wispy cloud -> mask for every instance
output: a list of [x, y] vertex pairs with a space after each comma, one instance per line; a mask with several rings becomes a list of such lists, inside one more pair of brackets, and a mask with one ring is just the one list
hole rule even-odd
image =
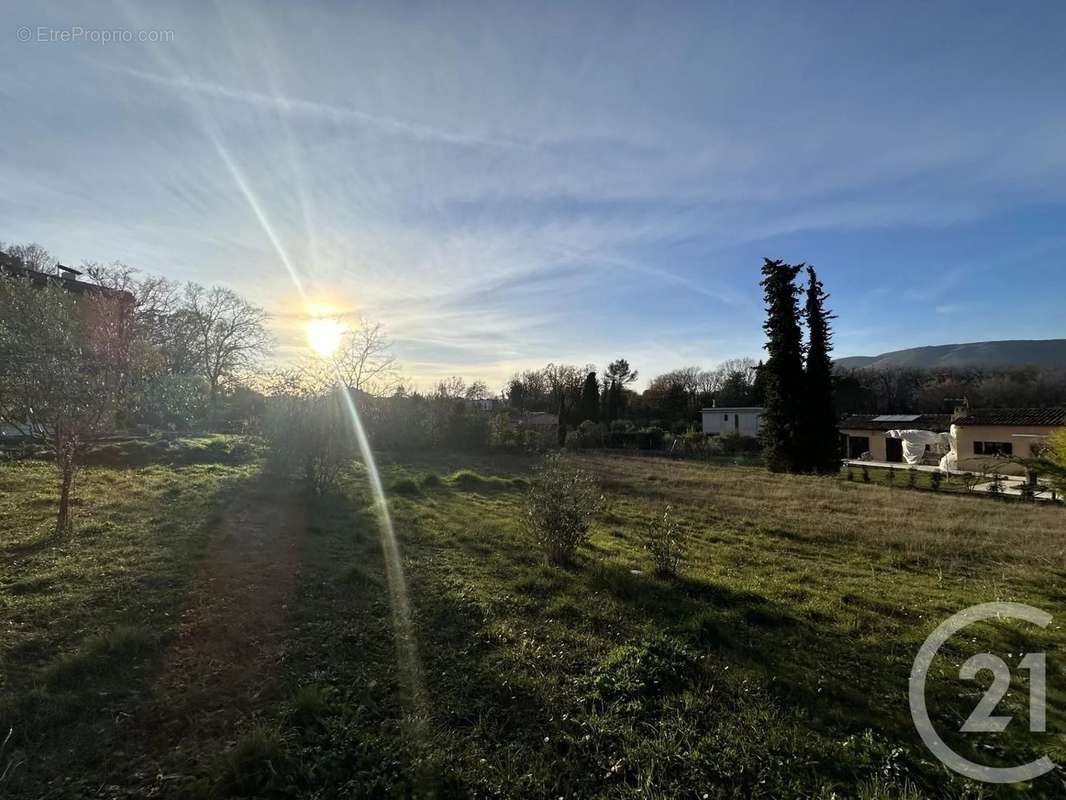
[[186, 76], [173, 77], [144, 70], [101, 63], [100, 68], [114, 71], [155, 85], [197, 94], [206, 98], [253, 106], [262, 109], [272, 109], [286, 114], [319, 118], [327, 121], [368, 125], [387, 132], [418, 139], [428, 139], [457, 145], [495, 147], [530, 147], [530, 145], [512, 140], [477, 136], [394, 118], [372, 114], [350, 107], [230, 87], [213, 81], [196, 80]]
[[[1061, 233], [1029, 207], [1066, 202], [1066, 161], [1054, 147], [1066, 118], [1053, 77], [1066, 69], [1047, 22], [1025, 30], [1032, 47], [1012, 48], [1009, 34], [989, 40], [971, 18], [924, 6], [901, 17], [873, 7], [845, 18], [826, 10], [701, 6], [665, 15], [655, 6], [635, 7], [621, 17], [604, 5], [560, 6], [531, 15], [516, 5], [413, 7], [368, 3], [356, 7], [310, 2], [263, 11], [253, 4], [122, 4], [112, 20], [102, 5], [99, 24], [173, 29], [176, 40], [168, 47], [33, 47], [0, 53], [0, 95], [13, 108], [0, 139], [0, 238], [41, 240], [67, 260], [120, 258], [170, 276], [232, 285], [274, 311], [286, 354], [302, 346], [300, 285], [309, 298], [384, 321], [414, 376], [504, 374], [516, 365], [559, 359], [586, 361], [640, 353], [645, 374], [696, 360], [758, 354], [762, 336], [757, 267], [763, 254], [813, 261], [829, 282], [840, 324], [839, 347], [870, 349], [918, 335], [981, 338], [972, 308], [975, 272], [1007, 297], [1017, 297], [1027, 276], [1063, 288], [1052, 266], [1063, 251]], [[60, 21], [70, 12], [59, 4], [14, 14], [12, 25]], [[993, 58], [1005, 68], [975, 85], [970, 76]], [[1051, 300], [1040, 297], [1035, 320], [1051, 329]], [[950, 30], [941, 47], [930, 49], [922, 30]]]

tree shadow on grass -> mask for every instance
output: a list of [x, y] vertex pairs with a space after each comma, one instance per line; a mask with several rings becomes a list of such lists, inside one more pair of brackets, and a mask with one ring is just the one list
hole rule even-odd
[[[171, 653], [190, 629], [189, 613], [201, 613], [207, 593], [197, 577], [213, 559], [210, 548], [231, 546], [240, 533], [237, 516], [277, 495], [261, 474], [251, 478], [227, 475], [209, 494], [168, 499], [166, 512], [178, 526], [141, 524], [127, 532], [118, 526], [95, 537], [73, 538], [78, 550], [66, 557], [92, 568], [77, 572], [79, 584], [55, 584], [56, 597], [43, 597], [37, 613], [46, 624], [48, 642], [25, 648], [19, 661], [7, 658], [0, 722], [14, 729], [13, 747], [34, 756], [11, 780], [12, 789], [34, 794], [56, 775], [72, 776], [67, 785], [73, 794], [106, 783], [126, 785], [137, 780], [129, 774], [143, 759], [151, 739], [171, 737], [187, 703], [174, 703], [173, 713], [157, 717], [150, 709]], [[145, 497], [142, 518], [156, 500], [154, 494]], [[111, 560], [127, 565], [115, 570], [107, 569]], [[159, 773], [158, 762], [147, 766], [149, 774]], [[189, 673], [187, 680], [195, 683], [197, 676]]]
[[[309, 534], [302, 544], [302, 574], [293, 594], [290, 639], [285, 661], [284, 693], [293, 699], [276, 707], [288, 734], [288, 767], [269, 786], [295, 785], [302, 791], [363, 796], [459, 796], [464, 794], [444, 754], [455, 735], [472, 736], [490, 719], [495, 732], [508, 725], [506, 708], [524, 705], [522, 686], [502, 685], [489, 665], [477, 666], [486, 647], [484, 621], [475, 606], [463, 602], [434, 575], [417, 577], [409, 582], [420, 677], [417, 688], [406, 683], [402, 651], [398, 646], [378, 520], [362, 487], [352, 485], [343, 494], [317, 499], [308, 510]], [[310, 715], [300, 712], [301, 696], [317, 690], [329, 699]], [[413, 557], [433, 559], [420, 539], [404, 547], [407, 562]]]
[[[908, 646], [894, 637], [857, 636], [837, 619], [814, 624], [790, 608], [754, 592], [734, 591], [713, 583], [682, 577], [667, 580], [633, 573], [621, 564], [589, 565], [584, 574], [589, 590], [608, 594], [633, 616], [705, 653], [711, 653], [740, 670], [761, 676], [779, 707], [799, 711], [808, 727], [834, 742], [871, 730], [889, 742], [906, 745], [909, 769], [934, 792], [943, 791], [943, 774], [928, 768], [927, 754], [915, 731], [907, 698], [910, 670], [920, 642]], [[957, 736], [952, 745], [978, 763], [1020, 763], [1040, 755], [1040, 744], [1023, 734], [1008, 741], [978, 742]], [[928, 685], [929, 708], [939, 708], [941, 724], [956, 729], [972, 708], [973, 702], [959, 693], [959, 684], [948, 681]], [[993, 634], [997, 652], [1023, 652], [1034, 644], [1031, 638], [1005, 628]], [[818, 769], [845, 781], [849, 774], [842, 766], [826, 763]], [[890, 609], [872, 597], [862, 603], [872, 614], [885, 615]], [[970, 653], [968, 643], [960, 652], [948, 651], [948, 663], [961, 663]], [[1045, 783], [1035, 789], [1035, 796], [1054, 796], [1054, 790]], [[1048, 713], [1063, 723], [1062, 715], [1049, 704]], [[1023, 698], [1028, 697], [1025, 687], [1016, 687]], [[1062, 674], [1056, 666], [1048, 674]]]

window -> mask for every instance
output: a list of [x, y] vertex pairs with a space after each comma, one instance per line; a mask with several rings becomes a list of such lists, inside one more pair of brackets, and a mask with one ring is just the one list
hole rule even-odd
[[974, 455], [997, 456], [1009, 456], [1013, 455], [1013, 444], [1009, 442], [988, 442], [974, 441]]
[[729, 414], [727, 413], [723, 415], [723, 419], [724, 421], [728, 421], [729, 419]]
[[852, 459], [860, 459], [862, 454], [870, 451], [870, 440], [868, 436], [863, 437], [855, 436], [848, 436], [848, 456]]

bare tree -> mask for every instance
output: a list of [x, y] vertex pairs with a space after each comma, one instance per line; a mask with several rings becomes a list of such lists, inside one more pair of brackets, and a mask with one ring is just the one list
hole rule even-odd
[[380, 323], [371, 322], [361, 317], [357, 329], [346, 332], [332, 361], [334, 369], [344, 385], [359, 392], [379, 397], [386, 396], [394, 392], [400, 381], [395, 370], [396, 360], [391, 350], [391, 346]]
[[186, 285], [181, 310], [193, 337], [190, 344], [199, 370], [208, 384], [212, 420], [217, 417], [218, 394], [221, 387], [241, 372], [252, 368], [271, 346], [271, 338], [266, 328], [266, 312], [248, 301], [230, 289], [216, 286], [209, 289], [190, 283]]
[[37, 243], [9, 244], [4, 250], [8, 255], [18, 259], [25, 267], [53, 275], [56, 271], [57, 260], [43, 247]]
[[133, 381], [141, 353], [130, 319], [130, 296], [124, 293], [98, 292], [76, 296], [55, 285], [35, 286], [26, 279], [0, 278], [0, 419], [30, 439], [52, 446], [60, 479], [60, 496], [56, 527], [61, 534], [71, 528], [70, 506], [74, 491], [74, 480], [88, 446], [112, 430]]
[[467, 389], [465, 382], [460, 376], [453, 376], [440, 380], [437, 384], [435, 392], [436, 397], [444, 399], [459, 399], [465, 396]]
[[133, 298], [133, 315], [141, 337], [152, 345], [162, 362], [159, 368], [166, 373], [183, 375], [198, 372], [198, 362], [189, 343], [192, 338], [192, 327], [189, 314], [182, 309], [182, 287], [179, 283], [154, 275], [141, 275], [137, 269], [118, 261], [106, 264], [84, 260], [81, 266], [88, 278], [98, 285], [111, 289], [130, 293]]
[[320, 395], [327, 393], [338, 381], [357, 393], [378, 397], [385, 397], [407, 389], [396, 370], [397, 362], [391, 350], [391, 345], [381, 325], [361, 317], [357, 328], [345, 332], [335, 353], [329, 357], [309, 356], [298, 365], [297, 370], [304, 384]]
[[571, 365], [550, 363], [543, 368], [544, 379], [554, 406], [568, 397], [572, 399], [579, 395], [587, 373], [596, 371], [594, 365], [588, 364], [581, 368]]
[[479, 379], [470, 384], [466, 389], [464, 397], [469, 400], [481, 400], [489, 397], [489, 390], [487, 385], [484, 381]]

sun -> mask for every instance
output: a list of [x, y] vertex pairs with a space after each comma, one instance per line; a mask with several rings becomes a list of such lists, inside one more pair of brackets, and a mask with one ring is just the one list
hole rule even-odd
[[343, 335], [347, 329], [344, 323], [338, 319], [326, 318], [311, 319], [306, 326], [308, 342], [312, 350], [319, 356], [325, 358], [332, 357], [340, 345]]

